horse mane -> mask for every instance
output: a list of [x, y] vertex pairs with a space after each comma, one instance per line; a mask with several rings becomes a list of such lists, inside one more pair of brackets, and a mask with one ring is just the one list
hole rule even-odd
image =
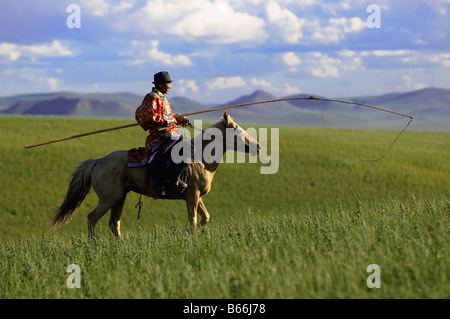
[[[224, 117], [220, 117], [220, 120], [206, 129], [202, 131], [202, 134], [199, 134], [193, 137], [191, 141], [194, 142], [194, 140], [198, 139], [198, 138], [202, 139], [205, 131], [206, 130], [210, 128], [219, 128], [219, 130], [222, 125], [226, 127], [227, 127], [227, 124]], [[229, 119], [234, 122], [230, 115]]]

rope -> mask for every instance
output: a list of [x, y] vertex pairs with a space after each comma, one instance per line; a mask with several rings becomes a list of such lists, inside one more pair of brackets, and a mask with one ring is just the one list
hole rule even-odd
[[[331, 143], [328, 133], [327, 127], [325, 121], [323, 110], [319, 100], [321, 99], [319, 98], [315, 98], [318, 103], [320, 109], [322, 121], [327, 139], [329, 145], [333, 153], [339, 158], [344, 161], [348, 163], [354, 163], [371, 162], [375, 162], [379, 161], [385, 157], [388, 154], [392, 147], [399, 138], [410, 124], [412, 122], [413, 118], [413, 117], [394, 112], [390, 111], [388, 112], [408, 117], [410, 118], [409, 122], [406, 125], [389, 146], [385, 152], [381, 157], [374, 159], [369, 159], [353, 161], [348, 160], [342, 157], [336, 152]], [[371, 108], [378, 109], [380, 108], [372, 107]]]
[[138, 208], [138, 215], [136, 220], [139, 220], [140, 218], [140, 213], [143, 206], [143, 204], [141, 200], [142, 198], [142, 193], [139, 198], [139, 200], [137, 204], [136, 203], [135, 208]]

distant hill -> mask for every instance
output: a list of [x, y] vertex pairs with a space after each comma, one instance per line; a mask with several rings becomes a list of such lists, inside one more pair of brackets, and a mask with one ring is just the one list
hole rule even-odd
[[[81, 116], [88, 117], [118, 117], [134, 119], [134, 112], [141, 103], [144, 97], [136, 94], [126, 93], [96, 93], [82, 94], [70, 92], [56, 92], [54, 93], [19, 95], [0, 98], [0, 113], [5, 114]], [[418, 130], [431, 130], [450, 131], [450, 90], [437, 88], [426, 88], [419, 90], [403, 93], [392, 93], [374, 96], [344, 97], [339, 99], [367, 104], [388, 109], [415, 117], [411, 128]], [[229, 111], [238, 123], [261, 125], [307, 126], [322, 126], [322, 120], [318, 101], [312, 100], [294, 100], [240, 107]], [[404, 118], [358, 106], [326, 101], [319, 101], [323, 110], [327, 126], [334, 127], [346, 127], [384, 129], [400, 129]], [[257, 90], [251, 94], [241, 96], [226, 103], [220, 104], [203, 104], [186, 97], [175, 96], [169, 98], [174, 113], [187, 113], [217, 107], [234, 105], [282, 98], [303, 97], [308, 97], [315, 94], [301, 94], [293, 96], [279, 97], [262, 90]], [[223, 112], [211, 112], [193, 116], [191, 120], [200, 119], [214, 122]]]
[[404, 93], [391, 93], [378, 96], [360, 97], [349, 98], [350, 100], [366, 104], [390, 107], [393, 110], [399, 112], [408, 112], [413, 116], [417, 117], [422, 116], [427, 116], [450, 117], [450, 90], [435, 88], [425, 88], [420, 90]]
[[4, 114], [40, 115], [52, 115], [75, 116], [106, 117], [130, 117], [134, 115], [134, 109], [128, 104], [121, 102], [104, 101], [86, 98], [71, 98], [59, 97], [51, 100], [25, 101], [18, 101], [10, 107], [3, 111]]
[[[134, 113], [136, 109], [142, 102], [144, 96], [128, 93], [99, 93], [81, 94], [70, 92], [59, 92], [55, 93], [33, 94], [12, 96], [3, 98], [0, 98], [0, 113], [5, 114], [30, 115], [56, 115], [94, 117], [113, 117], [134, 118]], [[184, 113], [196, 111], [211, 107], [211, 105], [207, 106], [185, 97], [171, 97], [170, 101], [173, 107], [173, 111], [177, 113]]]
[[411, 127], [417, 130], [429, 130], [450, 131], [450, 90], [438, 88], [426, 88], [418, 90], [404, 93], [393, 93], [376, 96], [357, 97], [349, 98], [348, 100], [377, 106], [381, 107], [385, 107], [397, 112], [401, 112], [412, 116], [415, 118]]
[[53, 100], [58, 98], [75, 99], [95, 100], [103, 102], [121, 102], [127, 104], [131, 106], [135, 105], [139, 105], [142, 101], [143, 97], [135, 94], [129, 93], [91, 93], [83, 94], [71, 92], [55, 92], [53, 93], [47, 93], [29, 94], [12, 96], [0, 98], [0, 111], [4, 111], [6, 109], [10, 107], [18, 102], [22, 102], [26, 101], [30, 102], [47, 101]]
[[[257, 90], [249, 95], [245, 95], [226, 103], [220, 106], [236, 105], [261, 101], [270, 100], [280, 99], [281, 98], [261, 90]], [[262, 112], [265, 111], [272, 113], [274, 113], [274, 111], [282, 113], [292, 113], [298, 111], [292, 104], [288, 102], [283, 101], [281, 102], [277, 102], [276, 106], [276, 110], [274, 110], [273, 105], [267, 104], [261, 104], [257, 106], [257, 109]]]

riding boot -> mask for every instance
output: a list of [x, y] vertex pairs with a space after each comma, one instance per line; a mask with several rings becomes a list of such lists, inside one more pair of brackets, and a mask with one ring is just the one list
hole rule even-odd
[[180, 178], [188, 166], [189, 165], [183, 162], [179, 164], [172, 165], [171, 169], [168, 172], [165, 181], [167, 183], [170, 185], [174, 185], [179, 187], [182, 188], [181, 193], [188, 186], [186, 182], [181, 178]]

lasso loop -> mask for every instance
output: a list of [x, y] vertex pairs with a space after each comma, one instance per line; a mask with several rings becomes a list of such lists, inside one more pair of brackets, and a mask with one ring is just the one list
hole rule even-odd
[[[374, 159], [370, 159], [351, 161], [344, 158], [338, 154], [337, 153], [333, 147], [330, 140], [328, 133], [327, 127], [325, 121], [323, 110], [319, 100], [320, 100], [320, 98], [310, 97], [310, 99], [315, 99], [318, 103], [320, 109], [322, 121], [327, 139], [329, 145], [333, 153], [340, 159], [348, 163], [352, 163], [375, 162], [379, 161], [385, 157], [388, 154], [392, 147], [399, 138], [410, 124], [412, 122], [413, 118], [413, 117], [397, 113], [396, 114], [403, 116], [409, 117], [410, 119], [408, 123], [406, 125], [396, 137], [393, 141], [389, 146], [385, 152], [381, 157]], [[394, 112], [378, 108], [372, 107], [373, 108], [394, 113]], [[338, 103], [338, 100], [334, 100], [337, 101]]]

